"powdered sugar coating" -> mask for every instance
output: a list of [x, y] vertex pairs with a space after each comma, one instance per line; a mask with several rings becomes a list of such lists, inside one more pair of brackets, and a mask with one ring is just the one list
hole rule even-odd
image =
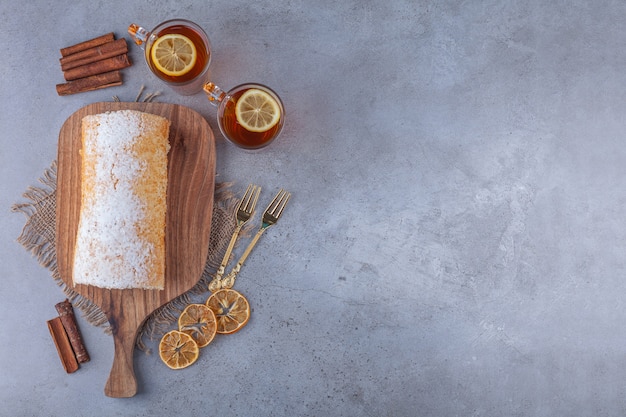
[[125, 110], [87, 116], [83, 120], [83, 138], [81, 184], [81, 209], [73, 268], [74, 284], [88, 284], [106, 288], [129, 288], [162, 289], [164, 284], [164, 249], [165, 210], [167, 179], [167, 162], [169, 121], [163, 117], [131, 110]]

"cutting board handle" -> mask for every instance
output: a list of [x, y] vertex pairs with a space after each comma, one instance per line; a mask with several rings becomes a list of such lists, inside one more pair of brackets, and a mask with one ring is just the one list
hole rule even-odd
[[137, 382], [134, 371], [133, 358], [137, 332], [137, 327], [125, 329], [115, 328], [114, 324], [113, 336], [115, 349], [113, 363], [108, 380], [104, 390], [106, 396], [117, 398], [126, 398], [134, 396], [137, 392]]

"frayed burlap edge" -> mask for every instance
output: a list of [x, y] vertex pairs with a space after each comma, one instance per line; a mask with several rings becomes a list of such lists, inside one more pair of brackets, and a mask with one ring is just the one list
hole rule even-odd
[[[22, 195], [27, 201], [23, 203], [17, 203], [12, 206], [12, 211], [24, 213], [27, 220], [17, 241], [38, 260], [41, 265], [51, 271], [52, 277], [66, 296], [81, 313], [88, 323], [95, 326], [102, 327], [107, 334], [111, 333], [111, 327], [106, 316], [99, 307], [83, 297], [71, 288], [63, 281], [58, 273], [55, 242], [56, 220], [56, 186], [57, 162], [55, 161], [44, 172], [39, 181], [41, 186], [31, 186]], [[230, 190], [232, 183], [216, 183], [209, 251], [203, 273], [196, 285], [187, 292], [154, 311], [145, 321], [139, 329], [136, 344], [139, 349], [147, 351], [145, 340], [159, 338], [177, 320], [178, 316], [187, 305], [193, 302], [195, 297], [208, 296], [208, 286], [223, 257], [236, 224], [233, 214], [239, 201]]]

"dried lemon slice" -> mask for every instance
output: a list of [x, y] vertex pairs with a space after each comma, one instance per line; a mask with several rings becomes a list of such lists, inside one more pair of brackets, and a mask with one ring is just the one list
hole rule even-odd
[[157, 39], [151, 48], [151, 58], [153, 63], [158, 70], [169, 76], [182, 76], [192, 69], [197, 59], [197, 52], [194, 43], [186, 36], [179, 34], [165, 34]]
[[277, 101], [268, 93], [259, 89], [253, 88], [246, 91], [237, 101], [235, 109], [235, 115], [238, 123], [243, 126], [246, 130], [253, 132], [265, 132], [273, 127], [279, 122], [281, 115], [281, 110]]
[[228, 334], [233, 333], [241, 329], [248, 322], [250, 315], [250, 307], [248, 301], [243, 295], [236, 291], [231, 289], [223, 289], [216, 292], [209, 297], [206, 304], [215, 314], [217, 322], [217, 333], [224, 334]]
[[217, 327], [216, 317], [212, 310], [204, 304], [189, 304], [184, 310], [179, 317], [178, 321], [179, 331], [183, 332], [191, 336], [200, 348], [207, 346], [213, 339], [216, 333]]
[[163, 362], [171, 369], [180, 369], [185, 368], [195, 363], [199, 355], [199, 348], [197, 344], [191, 336], [183, 332], [176, 330], [172, 330], [163, 336], [159, 344], [159, 355]]

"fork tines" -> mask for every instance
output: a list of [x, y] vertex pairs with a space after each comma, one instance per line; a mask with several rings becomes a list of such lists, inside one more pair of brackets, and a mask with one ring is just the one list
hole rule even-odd
[[249, 184], [243, 197], [238, 207], [238, 210], [243, 210], [247, 212], [252, 212], [258, 200], [261, 191], [261, 187], [254, 184]]
[[277, 194], [271, 202], [265, 212], [265, 213], [270, 215], [278, 219], [281, 215], [287, 203], [292, 194], [281, 188]]

